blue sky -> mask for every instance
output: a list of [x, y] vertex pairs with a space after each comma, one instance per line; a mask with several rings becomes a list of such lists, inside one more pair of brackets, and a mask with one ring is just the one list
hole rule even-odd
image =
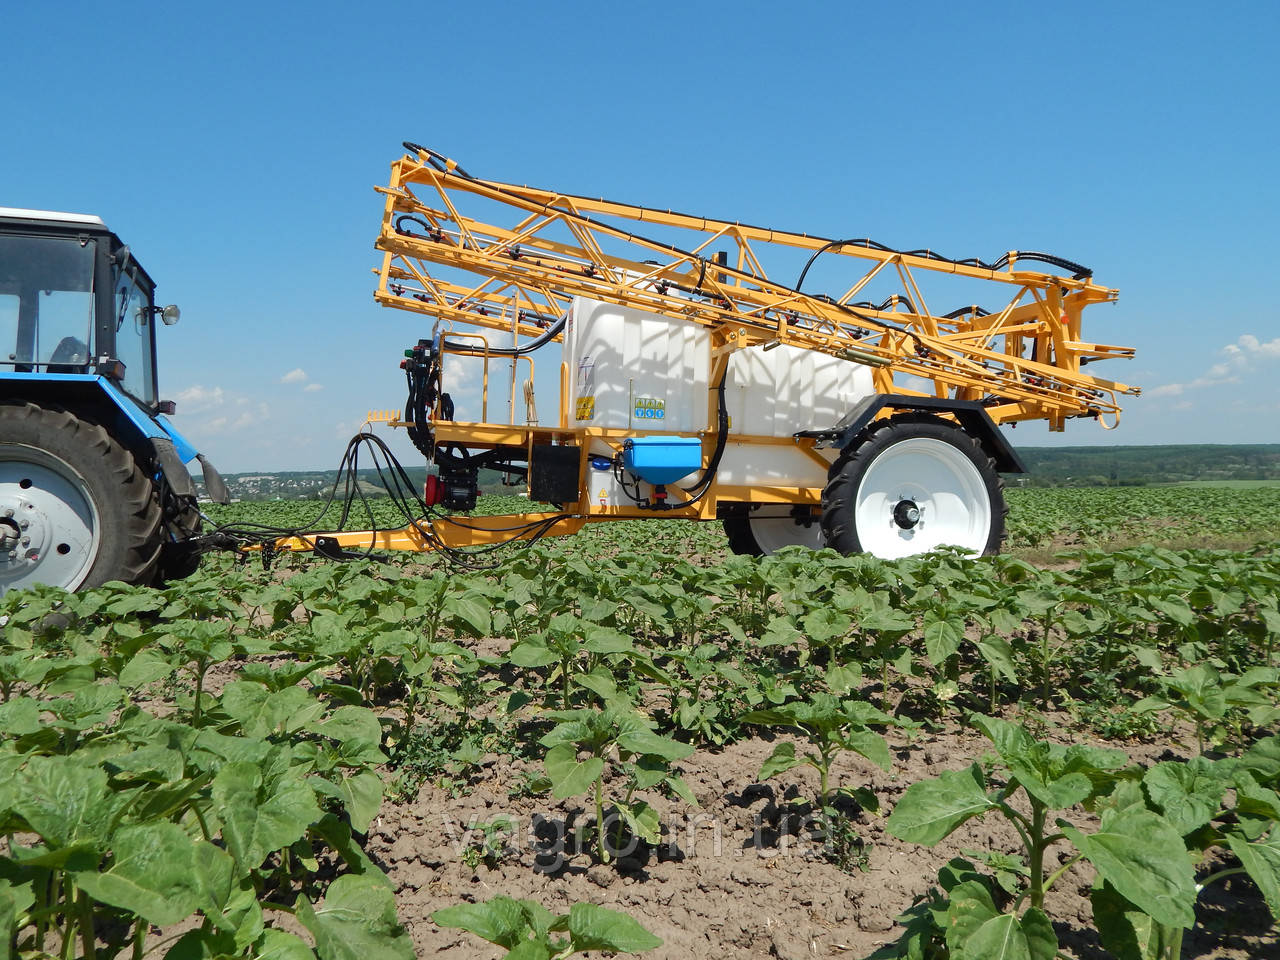
[[1280, 325], [1275, 296], [1280, 71], [1274, 49], [1280, 5], [1266, 3], [895, 5], [846, 3], [485, 4], [6, 4], [2, 9], [0, 205], [98, 213], [122, 236], [159, 283], [158, 299], [182, 305], [183, 322], [161, 332], [161, 390], [180, 405], [176, 422], [226, 471], [332, 467], [368, 409], [402, 406], [401, 350], [427, 332], [424, 319], [375, 306], [371, 297], [380, 201], [374, 191], [406, 139], [429, 144], [477, 174], [832, 236], [869, 236], [893, 246], [991, 258], [1011, 249], [1043, 249], [1093, 266], [1098, 281], [1121, 289], [1120, 303], [1085, 312], [1087, 339], [1137, 346], [1137, 360], [1099, 364], [1093, 372], [1145, 387], [1112, 434], [1081, 420], [1059, 436], [1027, 423], [1012, 438], [1019, 443], [1280, 442]]

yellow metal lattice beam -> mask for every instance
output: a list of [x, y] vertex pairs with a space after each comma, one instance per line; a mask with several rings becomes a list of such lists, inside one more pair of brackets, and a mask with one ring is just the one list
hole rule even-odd
[[[1019, 255], [1011, 251], [999, 266], [944, 260], [925, 252], [902, 253], [867, 243], [839, 243], [819, 237], [473, 178], [440, 155], [425, 151], [393, 162], [378, 246], [382, 253], [377, 302], [453, 321], [535, 337], [579, 295], [714, 327], [731, 325], [737, 332], [736, 347], [776, 341], [885, 369], [878, 383], [913, 375], [933, 382], [935, 395], [987, 399], [996, 422], [1042, 418], [1058, 428], [1067, 416], [1117, 416], [1119, 394], [1137, 394], [1138, 389], [1083, 373], [1081, 367], [1092, 360], [1133, 356], [1130, 348], [1093, 344], [1080, 339], [1080, 314], [1086, 306], [1116, 300], [1117, 292], [1083, 277], [1022, 270]], [[801, 292], [764, 275], [764, 251], [783, 247], [843, 257], [866, 270], [838, 300]], [[1004, 286], [1008, 303], [994, 318], [975, 311], [936, 317], [926, 309], [922, 278], [941, 273]], [[853, 298], [888, 267], [904, 291], [879, 306], [852, 306]], [[641, 235], [642, 224], [691, 232], [695, 242], [684, 248]], [[737, 246], [734, 262], [716, 263], [705, 254], [719, 240]], [[491, 222], [504, 209], [512, 216], [509, 225]], [[463, 212], [478, 205], [488, 219]]]

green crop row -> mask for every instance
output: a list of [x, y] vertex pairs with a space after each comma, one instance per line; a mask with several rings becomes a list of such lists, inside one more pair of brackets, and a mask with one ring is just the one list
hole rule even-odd
[[1010, 508], [1008, 523], [1010, 547], [1038, 546], [1055, 542], [1078, 545], [1101, 545], [1121, 543], [1233, 544], [1280, 538], [1280, 485], [1254, 488], [1131, 487], [1119, 488], [1025, 488], [1005, 491]]
[[[1268, 735], [1280, 717], [1276, 647], [1280, 632], [1280, 551], [1083, 551], [1068, 570], [1042, 570], [1009, 556], [977, 560], [947, 553], [895, 562], [791, 549], [771, 558], [690, 558], [658, 550], [650, 523], [612, 526], [607, 550], [570, 550], [571, 541], [516, 548], [494, 569], [459, 573], [433, 561], [322, 563], [282, 557], [273, 568], [213, 558], [196, 577], [163, 591], [114, 585], [74, 596], [44, 589], [5, 596], [0, 664], [0, 802], [8, 843], [0, 862], [0, 932], [8, 955], [198, 957], [412, 956], [389, 886], [359, 846], [386, 788], [407, 794], [424, 776], [466, 782], [487, 755], [503, 751], [536, 762], [542, 773], [528, 789], [590, 804], [591, 857], [605, 864], [626, 844], [658, 842], [657, 797], [695, 805], [678, 769], [698, 753], [769, 730], [792, 733], [763, 763], [761, 780], [810, 764], [820, 775], [811, 826], [842, 866], [857, 866], [859, 843], [837, 800], [876, 807], [862, 784], [836, 782], [833, 762], [846, 750], [889, 768], [885, 729], [959, 722], [990, 737], [997, 760], [910, 786], [886, 823], [899, 838], [932, 846], [973, 816], [1008, 818], [1023, 841], [1023, 856], [949, 865], [886, 956], [1053, 956], [1058, 946], [1043, 898], [1063, 872], [1043, 858], [1050, 845], [1067, 841], [1099, 876], [1093, 902], [1101, 939], [1119, 957], [1174, 957], [1201, 887], [1220, 876], [1196, 868], [1227, 851], [1280, 915], [1280, 739]], [[558, 918], [525, 901], [497, 900], [436, 915], [528, 957], [654, 945], [628, 918], [582, 906]], [[1035, 735], [1034, 716], [1056, 708], [1110, 737], [1151, 731], [1152, 719], [1184, 718], [1190, 758], [1138, 768], [1119, 752], [1056, 746]], [[1092, 833], [1072, 825], [1073, 809], [1101, 817]]]

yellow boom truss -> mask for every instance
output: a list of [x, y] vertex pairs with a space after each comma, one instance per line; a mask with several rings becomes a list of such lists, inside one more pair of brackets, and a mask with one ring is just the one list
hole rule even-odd
[[[930, 251], [897, 252], [866, 240], [841, 241], [476, 178], [434, 151], [406, 143], [413, 151], [392, 164], [378, 246], [383, 253], [376, 298], [384, 305], [526, 337], [536, 336], [579, 295], [713, 327], [726, 350], [776, 342], [816, 350], [873, 367], [876, 390], [982, 402], [995, 423], [1043, 418], [1058, 431], [1071, 416], [1119, 419], [1119, 395], [1138, 395], [1139, 389], [1086, 374], [1082, 366], [1098, 359], [1132, 357], [1133, 349], [1084, 341], [1080, 319], [1085, 306], [1114, 301], [1118, 291], [1094, 283], [1088, 270], [1054, 257], [1011, 251], [992, 263], [946, 259]], [[768, 277], [764, 262], [795, 252], [843, 257], [855, 273], [838, 297], [806, 292]], [[984, 282], [998, 301], [991, 311], [970, 307], [939, 315], [930, 311], [925, 287], [942, 276]], [[898, 290], [878, 305], [858, 300], [873, 286], [890, 280]], [[1021, 268], [1045, 260], [1072, 273], [1066, 276]], [[912, 389], [914, 376], [931, 383], [931, 391]]]

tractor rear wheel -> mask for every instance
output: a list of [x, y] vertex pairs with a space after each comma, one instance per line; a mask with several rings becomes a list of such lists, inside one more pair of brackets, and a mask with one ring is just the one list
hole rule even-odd
[[832, 466], [824, 492], [822, 525], [827, 545], [845, 554], [865, 552], [888, 560], [923, 553], [949, 544], [976, 556], [998, 553], [1004, 538], [1006, 509], [1002, 482], [993, 462], [976, 440], [951, 422], [923, 414], [901, 414], [872, 423]]
[[0, 593], [41, 583], [72, 590], [93, 587], [112, 580], [149, 584], [154, 575], [163, 537], [161, 509], [155, 489], [130, 452], [113, 439], [103, 427], [63, 410], [22, 403], [0, 405]]
[[812, 520], [807, 524], [790, 516], [776, 517], [737, 516], [724, 518], [723, 523], [731, 551], [738, 554], [757, 556], [770, 555], [787, 546], [796, 545], [818, 550], [824, 547], [824, 536], [820, 525]]

